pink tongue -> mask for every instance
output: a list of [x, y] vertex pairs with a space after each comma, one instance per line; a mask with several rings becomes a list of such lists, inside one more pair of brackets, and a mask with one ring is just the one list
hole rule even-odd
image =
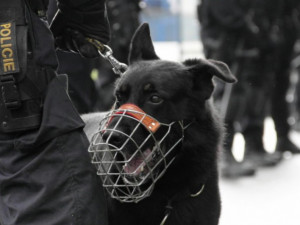
[[151, 151], [152, 150], [148, 149], [142, 153], [138, 153], [133, 159], [126, 164], [125, 164], [123, 168], [125, 172], [133, 175], [137, 175], [141, 173], [142, 171], [142, 167], [146, 165], [146, 163], [145, 161], [150, 154], [151, 154]]

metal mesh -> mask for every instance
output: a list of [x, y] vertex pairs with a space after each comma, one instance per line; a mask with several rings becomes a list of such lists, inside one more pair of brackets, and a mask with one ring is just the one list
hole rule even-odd
[[[92, 163], [97, 167], [97, 174], [101, 177], [104, 188], [108, 191], [112, 198], [117, 199], [122, 202], [137, 202], [150, 195], [158, 179], [162, 176], [173, 161], [174, 157], [169, 156], [172, 151], [183, 139], [183, 128], [181, 122], [173, 122], [169, 124], [165, 124], [161, 123], [161, 127], [159, 128], [162, 132], [158, 135], [151, 132], [142, 122], [144, 118], [150, 116], [143, 113], [131, 110], [113, 110], [100, 123], [100, 127], [97, 133], [94, 134], [89, 149], [92, 154]], [[175, 125], [180, 128], [180, 137], [174, 140], [169, 143], [168, 137], [174, 128]], [[143, 115], [140, 120], [130, 116], [130, 112], [138, 113]], [[124, 126], [130, 124], [130, 131], [124, 131]], [[136, 138], [143, 129], [143, 139]], [[114, 142], [114, 137], [118, 137], [123, 141]], [[149, 147], [149, 142], [152, 145]], [[166, 143], [168, 140], [168, 146]]]

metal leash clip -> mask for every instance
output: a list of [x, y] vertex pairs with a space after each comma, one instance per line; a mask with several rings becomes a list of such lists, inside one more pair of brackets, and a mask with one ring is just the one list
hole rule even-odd
[[125, 64], [120, 62], [113, 56], [113, 52], [111, 48], [107, 45], [102, 44], [100, 41], [90, 38], [86, 38], [86, 40], [90, 42], [92, 44], [97, 48], [100, 55], [105, 59], [109, 61], [113, 68], [112, 69], [116, 75], [117, 74], [121, 75], [127, 70], [128, 66]]

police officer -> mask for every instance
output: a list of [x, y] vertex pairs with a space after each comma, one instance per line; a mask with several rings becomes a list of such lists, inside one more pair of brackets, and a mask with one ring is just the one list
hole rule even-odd
[[298, 37], [297, 36], [297, 31], [299, 28], [299, 16], [298, 18], [299, 1], [295, 0], [278, 0], [278, 4], [276, 20], [274, 22], [273, 29], [277, 32], [272, 36], [276, 37], [276, 50], [273, 55], [274, 69], [274, 85], [272, 89], [271, 108], [271, 114], [274, 120], [275, 127], [277, 134], [277, 138], [276, 151], [283, 152], [288, 151], [294, 154], [300, 154], [300, 149], [295, 144], [291, 142], [289, 138], [290, 126], [288, 120], [290, 113], [286, 97], [290, 84], [290, 65], [294, 52], [294, 46]]
[[[273, 47], [269, 37], [270, 25], [272, 22], [272, 16], [265, 11], [268, 2], [262, 1], [236, 0], [227, 0], [226, 3], [215, 0], [208, 1], [204, 0], [200, 8], [200, 23], [202, 19], [202, 31], [201, 35], [203, 42], [207, 58], [215, 58], [224, 61], [230, 66], [233, 73], [237, 75], [239, 81], [234, 87], [219, 91], [215, 97], [221, 100], [220, 107], [222, 111], [225, 107], [225, 122], [228, 128], [228, 137], [225, 142], [225, 165], [222, 171], [224, 176], [229, 177], [236, 177], [246, 175], [253, 175], [255, 170], [259, 166], [265, 166], [276, 165], [280, 160], [280, 156], [267, 154], [263, 145], [263, 122], [266, 115], [266, 108], [270, 95], [270, 90], [266, 87], [272, 83], [271, 75], [269, 68], [271, 51]], [[232, 158], [231, 149], [234, 135], [237, 131], [241, 132], [245, 136], [246, 150], [246, 154], [242, 163], [238, 163]], [[227, 96], [228, 101], [224, 103], [224, 96]]]
[[[284, 0], [257, 1], [255, 11], [256, 15], [254, 21], [262, 31], [259, 33], [264, 33], [258, 42], [263, 44], [259, 45], [260, 51], [260, 62], [263, 61], [260, 67], [258, 62], [255, 70], [251, 70], [257, 74], [263, 74], [267, 78], [266, 83], [261, 90], [261, 94], [256, 96], [259, 100], [263, 95], [266, 103], [270, 104], [270, 110], [266, 113], [261, 113], [262, 117], [258, 118], [256, 127], [252, 122], [246, 127], [244, 134], [247, 143], [246, 148], [255, 150], [263, 147], [262, 141], [258, 141], [258, 134], [263, 134], [263, 125], [264, 117], [267, 113], [271, 114], [274, 121], [277, 135], [277, 143], [274, 156], [269, 162], [281, 161], [283, 151], [289, 151], [295, 154], [300, 152], [300, 150], [290, 141], [288, 136], [290, 129], [290, 125], [288, 124], [289, 110], [288, 104], [286, 100], [286, 96], [289, 85], [290, 64], [293, 52], [293, 48], [297, 37], [295, 30], [297, 30], [295, 17], [297, 1], [291, 0], [286, 1]], [[248, 158], [253, 157], [259, 162], [263, 157], [258, 157], [253, 154]], [[260, 71], [256, 68], [266, 68], [265, 72]]]
[[[234, 75], [240, 75], [242, 69], [239, 65], [240, 60], [237, 56], [244, 46], [243, 39], [245, 35], [252, 36], [253, 33], [247, 23], [246, 17], [248, 9], [253, 7], [252, 6], [250, 1], [237, 0], [227, 0], [226, 3], [216, 0], [202, 0], [198, 8], [198, 16], [201, 26], [201, 38], [203, 45], [206, 58], [211, 58], [223, 61], [228, 64]], [[253, 164], [242, 162], [237, 162], [233, 156], [231, 150], [234, 136], [236, 129], [234, 126], [235, 122], [241, 113], [237, 111], [233, 112], [230, 111], [223, 114], [227, 130], [227, 135], [225, 139], [221, 172], [224, 177], [237, 177], [247, 175], [253, 175], [255, 172], [255, 168]], [[230, 102], [228, 109], [233, 108], [237, 109], [242, 107], [238, 104], [244, 101], [241, 96], [244, 96], [244, 90], [241, 86], [236, 84], [234, 88], [228, 86], [224, 87], [220, 82], [217, 82], [216, 90], [214, 96], [216, 104], [220, 107], [220, 111], [227, 107]], [[229, 90], [229, 93], [226, 105], [225, 107], [221, 102], [224, 96], [224, 90]], [[233, 106], [233, 102], [238, 105]]]
[[84, 124], [71, 102], [65, 90], [65, 85], [56, 74], [57, 63], [54, 46], [54, 37], [58, 47], [63, 50], [76, 52], [86, 57], [98, 57], [98, 50], [86, 40], [86, 36], [106, 44], [109, 39], [109, 31], [104, 0], [58, 0], [58, 6], [59, 10], [53, 20], [50, 33], [46, 20], [45, 15], [48, 2], [44, 0], [0, 0], [0, 7], [0, 111], [0, 220], [3, 225], [10, 225], [73, 224], [92, 225], [107, 224], [106, 209], [103, 190], [94, 168], [91, 164], [87, 150], [89, 143], [82, 129]]

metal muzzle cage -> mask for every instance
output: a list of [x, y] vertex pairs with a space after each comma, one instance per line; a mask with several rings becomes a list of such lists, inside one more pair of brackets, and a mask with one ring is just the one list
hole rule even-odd
[[[103, 183], [103, 187], [107, 190], [111, 197], [122, 202], [138, 202], [151, 194], [155, 184], [160, 177], [164, 174], [176, 157], [171, 152], [182, 142], [184, 128], [181, 121], [172, 122], [168, 124], [160, 123], [136, 106], [131, 104], [125, 104], [118, 109], [110, 111], [100, 122], [100, 127], [93, 137], [88, 151], [92, 154], [92, 163], [97, 167], [97, 173], [101, 178]], [[124, 123], [127, 127], [130, 123], [130, 132], [124, 130]], [[173, 132], [178, 134], [169, 139]], [[140, 131], [143, 131], [143, 138], [141, 139]]]

